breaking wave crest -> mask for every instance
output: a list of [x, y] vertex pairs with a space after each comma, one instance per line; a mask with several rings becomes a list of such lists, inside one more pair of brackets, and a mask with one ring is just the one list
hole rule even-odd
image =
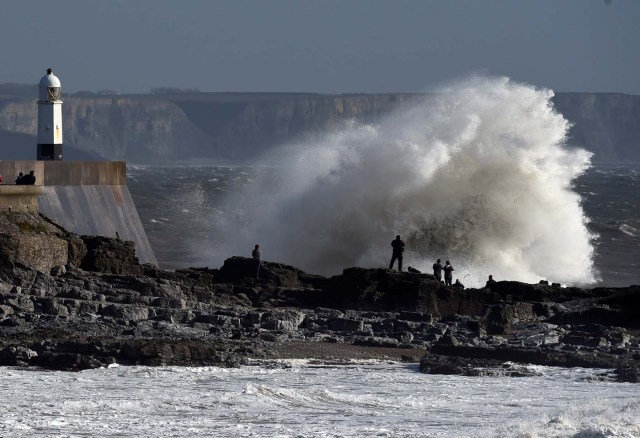
[[590, 152], [565, 148], [564, 141], [570, 124], [552, 106], [553, 91], [513, 82], [506, 78], [473, 78], [441, 90], [396, 112], [375, 126], [351, 122], [330, 133], [285, 147], [264, 157], [264, 163], [278, 162], [277, 169], [268, 168], [246, 192], [229, 198], [227, 208], [242, 206], [247, 213], [225, 249], [246, 253], [256, 241], [262, 245], [265, 259], [289, 263], [313, 273], [335, 274], [350, 266], [383, 267], [389, 263], [391, 240], [400, 233], [407, 246], [403, 263], [428, 272], [436, 258], [450, 259], [456, 270], [453, 275], [468, 285], [482, 285], [490, 272], [495, 278], [535, 282], [542, 278], [571, 284], [595, 282], [592, 237], [587, 229], [580, 198], [572, 188], [572, 181], [589, 167]]

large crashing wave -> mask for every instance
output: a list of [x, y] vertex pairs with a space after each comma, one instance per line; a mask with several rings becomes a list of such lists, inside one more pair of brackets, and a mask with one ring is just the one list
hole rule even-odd
[[228, 208], [241, 206], [247, 214], [225, 249], [245, 254], [256, 242], [262, 245], [265, 259], [289, 263], [313, 273], [335, 274], [350, 266], [385, 267], [391, 256], [391, 240], [399, 233], [407, 244], [403, 263], [428, 272], [436, 258], [449, 259], [455, 268], [454, 277], [469, 285], [482, 285], [490, 273], [494, 278], [535, 282], [543, 278], [562, 283], [589, 283], [595, 281], [592, 240], [578, 196], [572, 189], [572, 181], [589, 167], [590, 154], [583, 150], [567, 150], [563, 144], [570, 124], [551, 105], [552, 91], [512, 82], [507, 78], [473, 78], [424, 98], [423, 102], [399, 111], [375, 126], [352, 123], [322, 137], [283, 148], [265, 158], [266, 162], [278, 161], [277, 169], [271, 169], [247, 191], [230, 199]]

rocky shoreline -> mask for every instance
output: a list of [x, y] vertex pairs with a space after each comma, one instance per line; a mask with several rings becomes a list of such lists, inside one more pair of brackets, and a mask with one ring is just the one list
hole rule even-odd
[[220, 269], [192, 268], [172, 272], [137, 263], [132, 242], [93, 236], [75, 236], [38, 214], [0, 212], [0, 365], [38, 367], [61, 370], [82, 370], [117, 363], [127, 365], [210, 365], [231, 366], [269, 359], [307, 358], [336, 363], [357, 359], [377, 359], [419, 362], [421, 372], [445, 374], [525, 376], [534, 372], [518, 364], [527, 364], [610, 369], [602, 378], [638, 383], [640, 374], [640, 286], [585, 289], [555, 285], [500, 281], [487, 288], [461, 290], [444, 286], [431, 275], [375, 269], [350, 268], [331, 279], [311, 274], [287, 265], [263, 261], [260, 280], [253, 279], [254, 261], [243, 257], [230, 257]]

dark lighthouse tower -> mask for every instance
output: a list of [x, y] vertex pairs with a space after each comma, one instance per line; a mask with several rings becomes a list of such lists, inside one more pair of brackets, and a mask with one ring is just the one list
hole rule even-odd
[[37, 160], [53, 160], [58, 161], [62, 160], [62, 145], [63, 141], [62, 128], [62, 114], [61, 85], [60, 80], [53, 73], [50, 67], [42, 78], [39, 83], [38, 117], [37, 150]]

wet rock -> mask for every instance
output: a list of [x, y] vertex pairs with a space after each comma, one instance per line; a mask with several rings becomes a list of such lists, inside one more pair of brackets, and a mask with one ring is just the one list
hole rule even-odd
[[640, 361], [638, 360], [626, 359], [616, 368], [615, 373], [618, 377], [618, 380], [622, 382], [636, 383], [640, 383]]
[[34, 359], [38, 357], [38, 354], [34, 351], [28, 348], [21, 346], [14, 346], [12, 345], [0, 350], [0, 365], [9, 366], [28, 366], [32, 361]]
[[533, 370], [523, 366], [494, 359], [474, 359], [463, 357], [449, 356], [445, 356], [434, 354], [429, 354], [422, 357], [420, 363], [420, 371], [426, 373], [432, 374], [453, 375], [476, 376], [525, 377], [539, 375]]
[[373, 336], [361, 339], [357, 339], [354, 341], [354, 345], [358, 345], [372, 347], [398, 348], [400, 346], [400, 342], [394, 338]]

